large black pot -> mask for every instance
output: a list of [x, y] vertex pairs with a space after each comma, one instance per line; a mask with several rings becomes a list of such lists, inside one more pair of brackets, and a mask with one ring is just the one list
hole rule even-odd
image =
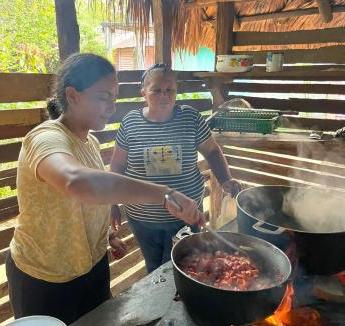
[[261, 290], [243, 291], [235, 291], [220, 289], [200, 282], [192, 278], [181, 270], [178, 263], [187, 255], [197, 252], [213, 252], [217, 250], [229, 251], [229, 248], [225, 248], [223, 243], [214, 238], [209, 232], [193, 234], [185, 237], [174, 245], [171, 256], [173, 264], [174, 277], [176, 288], [184, 303], [190, 316], [197, 325], [210, 326], [227, 326], [231, 324], [245, 324], [263, 320], [277, 309], [285, 293], [287, 282], [291, 272], [291, 266], [288, 258], [281, 250], [269, 243], [257, 238], [240, 234], [227, 232], [217, 232], [221, 235], [239, 246], [241, 245], [253, 248], [249, 255], [258, 266], [260, 270], [260, 274], [267, 283], [267, 287]]
[[[237, 220], [240, 233], [251, 235], [264, 239], [274, 244], [284, 251], [296, 244], [296, 252], [298, 259], [299, 266], [303, 268], [303, 272], [310, 274], [330, 275], [345, 270], [345, 212], [341, 210], [339, 206], [345, 207], [343, 203], [344, 199], [341, 195], [310, 188], [302, 188], [283, 186], [259, 186], [244, 190], [237, 195]], [[313, 214], [311, 214], [312, 218], [319, 213], [326, 201], [329, 203], [331, 198], [334, 203], [332, 214], [338, 211], [340, 221], [344, 221], [343, 226], [335, 225], [330, 218], [328, 222], [326, 215], [324, 223], [320, 223], [319, 217], [310, 223], [306, 223], [298, 217], [284, 213], [282, 208], [283, 204], [284, 196], [293, 192], [296, 200], [300, 202], [304, 197], [309, 198], [314, 195], [317, 199], [309, 209]], [[330, 209], [328, 215], [331, 215]]]

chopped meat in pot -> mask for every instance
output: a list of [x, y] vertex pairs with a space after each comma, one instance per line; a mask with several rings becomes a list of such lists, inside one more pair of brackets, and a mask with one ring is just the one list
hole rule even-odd
[[192, 254], [187, 256], [181, 261], [180, 266], [183, 271], [191, 277], [198, 281], [218, 288], [239, 291], [245, 291], [251, 289], [257, 289], [255, 282], [259, 275], [260, 271], [254, 262], [252, 262], [250, 258], [236, 254], [230, 254], [223, 251], [217, 251], [213, 253], [206, 253]]

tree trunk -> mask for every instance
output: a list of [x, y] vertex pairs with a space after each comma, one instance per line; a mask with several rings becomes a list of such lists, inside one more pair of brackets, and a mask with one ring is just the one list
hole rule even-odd
[[73, 53], [80, 51], [80, 40], [79, 27], [77, 21], [75, 4], [75, 0], [55, 0], [56, 23], [57, 27], [58, 40], [60, 60], [61, 62]]

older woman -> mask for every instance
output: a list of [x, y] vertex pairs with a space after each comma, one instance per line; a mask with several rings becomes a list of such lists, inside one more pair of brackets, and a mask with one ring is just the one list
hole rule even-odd
[[[197, 202], [201, 208], [204, 189], [204, 181], [197, 165], [197, 151], [202, 153], [218, 180], [225, 190], [234, 196], [240, 189], [239, 183], [232, 179], [227, 163], [220, 148], [212, 136], [209, 128], [202, 116], [193, 108], [186, 106], [179, 107], [175, 105], [177, 84], [174, 73], [164, 65], [156, 65], [144, 73], [142, 81], [142, 94], [148, 105], [141, 110], [134, 110], [127, 114], [122, 123], [117, 135], [117, 140], [111, 164], [112, 171], [143, 181], [149, 181], [172, 188], [183, 193]], [[148, 271], [151, 271], [170, 259], [171, 243], [172, 236], [187, 223], [174, 217], [160, 204], [154, 204], [146, 203], [125, 205], [126, 214], [130, 225], [137, 238], [143, 253]], [[113, 207], [113, 217], [118, 220], [120, 212], [117, 207]], [[176, 193], [172, 193], [173, 198]], [[198, 225], [194, 225], [195, 230]]]

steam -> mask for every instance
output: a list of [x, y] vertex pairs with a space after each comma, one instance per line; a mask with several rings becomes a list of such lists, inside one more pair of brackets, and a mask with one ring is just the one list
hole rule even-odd
[[317, 233], [345, 232], [345, 193], [327, 189], [301, 187], [267, 186], [249, 189], [245, 195], [239, 202], [240, 206], [248, 213], [252, 215], [257, 219], [270, 224], [298, 231]]
[[[297, 225], [304, 230], [315, 233], [344, 232], [345, 228], [345, 153], [338, 147], [333, 143], [332, 147], [326, 147], [327, 143], [319, 142], [303, 143], [302, 141], [297, 147], [297, 157], [306, 159], [306, 170], [302, 169], [292, 169], [292, 178], [299, 180], [306, 185], [311, 185], [315, 188], [296, 188], [296, 184], [291, 184], [292, 188], [285, 195], [283, 201], [282, 212], [294, 219], [293, 224]], [[296, 162], [299, 163], [297, 158]]]
[[283, 201], [282, 212], [294, 219], [294, 224], [299, 225], [301, 229], [307, 232], [319, 233], [340, 232], [345, 232], [345, 202], [344, 194], [340, 193], [335, 195], [334, 191], [302, 188], [292, 188], [285, 194]]

